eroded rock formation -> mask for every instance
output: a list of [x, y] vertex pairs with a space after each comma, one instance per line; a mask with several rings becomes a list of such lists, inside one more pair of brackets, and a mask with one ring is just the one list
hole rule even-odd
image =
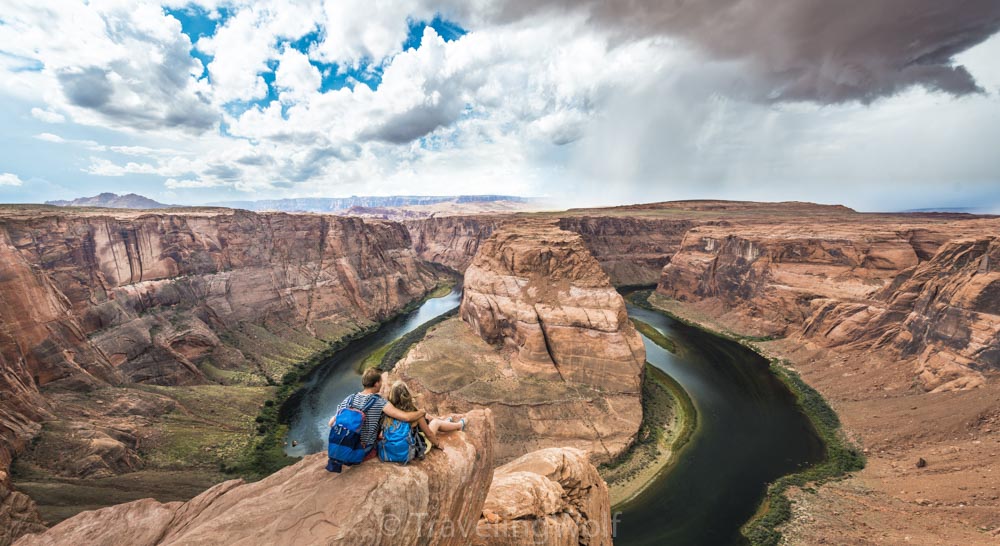
[[550, 221], [506, 225], [481, 244], [480, 252], [466, 271], [464, 294], [460, 314], [464, 322], [452, 318], [430, 332], [423, 342], [413, 347], [394, 372], [424, 394], [424, 400], [434, 412], [464, 411], [471, 407], [490, 407], [497, 413], [500, 438], [499, 460], [508, 460], [541, 447], [568, 446], [584, 449], [599, 463], [615, 457], [632, 443], [641, 420], [641, 384], [645, 354], [641, 339], [628, 319], [622, 297], [610, 286], [608, 278], [576, 234], [561, 230]]
[[485, 241], [466, 273], [460, 316], [488, 343], [505, 343], [517, 351], [512, 363], [518, 373], [540, 379], [571, 381], [626, 392], [639, 392], [645, 351], [640, 338], [628, 318], [623, 299], [610, 284], [608, 278], [578, 236], [545, 223], [510, 225]]
[[405, 466], [371, 461], [332, 475], [325, 470], [326, 454], [315, 454], [260, 481], [248, 484], [238, 480], [221, 483], [187, 502], [160, 503], [150, 498], [80, 514], [40, 534], [25, 536], [15, 544], [22, 546], [68, 544], [126, 544], [133, 546], [196, 544], [323, 544], [353, 546], [361, 544], [393, 546], [425, 544], [464, 546], [472, 542], [492, 478], [494, 433], [492, 416], [487, 410], [468, 413], [466, 431], [442, 435], [442, 451], [434, 450], [426, 459]]
[[420, 257], [428, 261], [441, 264], [463, 273], [476, 255], [482, 242], [488, 238], [496, 228], [510, 217], [496, 216], [474, 215], [476, 216], [452, 216], [406, 222], [415, 250]]
[[553, 546], [608, 546], [612, 544], [611, 512], [608, 488], [584, 452], [574, 449], [560, 449], [552, 448], [529, 453], [496, 469], [477, 529], [475, 544], [479, 546], [514, 546], [543, 544]]
[[686, 232], [702, 222], [686, 219], [664, 219], [603, 216], [569, 216], [559, 219], [559, 226], [565, 230], [578, 233], [585, 245], [608, 275], [612, 284], [618, 286], [652, 285], [658, 282], [662, 269], [678, 249]]
[[673, 299], [697, 304], [716, 315], [726, 315], [741, 331], [774, 336], [795, 336], [821, 346], [863, 351], [876, 349], [915, 366], [915, 373], [927, 390], [965, 389], [983, 384], [983, 371], [999, 369], [1000, 304], [996, 296], [1000, 275], [991, 264], [997, 257], [996, 237], [968, 238], [969, 226], [951, 231], [954, 240], [928, 229], [877, 229], [835, 226], [773, 226], [768, 230], [744, 228], [699, 227], [688, 232], [680, 250], [665, 268], [657, 291]]

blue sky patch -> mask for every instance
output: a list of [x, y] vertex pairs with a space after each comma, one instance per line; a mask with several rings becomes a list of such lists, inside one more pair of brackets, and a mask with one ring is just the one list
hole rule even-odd
[[207, 65], [213, 60], [213, 56], [207, 54], [193, 47], [202, 36], [213, 36], [218, 29], [231, 15], [228, 9], [220, 7], [215, 18], [213, 13], [199, 6], [193, 5], [178, 9], [164, 9], [165, 13], [177, 19], [181, 24], [182, 32], [188, 36], [192, 44], [191, 56], [200, 60], [205, 68], [201, 76], [208, 76]]

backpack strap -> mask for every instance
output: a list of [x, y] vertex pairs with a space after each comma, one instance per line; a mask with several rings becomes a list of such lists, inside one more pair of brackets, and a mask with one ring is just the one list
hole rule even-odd
[[[367, 420], [367, 413], [368, 411], [380, 397], [378, 394], [373, 394], [364, 405], [362, 409], [362, 432]], [[353, 400], [353, 395], [352, 396], [352, 402]]]
[[373, 394], [368, 400], [363, 407], [362, 411], [366, 413], [374, 404], [377, 400], [381, 398], [378, 394]]

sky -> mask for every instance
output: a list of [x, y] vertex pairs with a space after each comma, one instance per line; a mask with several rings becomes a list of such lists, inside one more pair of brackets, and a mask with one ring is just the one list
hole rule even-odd
[[543, 197], [563, 207], [709, 198], [838, 203], [869, 211], [956, 207], [1000, 213], [1000, 7], [997, 0], [698, 0], [377, 0], [147, 1], [131, 0], [0, 1], [0, 202], [39, 202], [113, 192], [136, 192], [165, 203], [192, 205], [216, 201], [362, 195], [508, 194]]

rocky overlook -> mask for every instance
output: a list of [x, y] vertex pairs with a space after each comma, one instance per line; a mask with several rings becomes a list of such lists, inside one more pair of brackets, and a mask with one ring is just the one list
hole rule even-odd
[[465, 546], [473, 536], [492, 479], [493, 461], [493, 421], [488, 411], [468, 414], [468, 431], [443, 437], [443, 451], [434, 450], [426, 459], [404, 466], [374, 461], [346, 469], [342, 474], [327, 473], [325, 454], [315, 454], [260, 481], [248, 484], [237, 479], [219, 484], [187, 502], [160, 503], [149, 499], [82, 513], [41, 534], [26, 536], [16, 543], [20, 546], [66, 544], [129, 544], [135, 546], [194, 544], [302, 544], [383, 545], [432, 544]]

